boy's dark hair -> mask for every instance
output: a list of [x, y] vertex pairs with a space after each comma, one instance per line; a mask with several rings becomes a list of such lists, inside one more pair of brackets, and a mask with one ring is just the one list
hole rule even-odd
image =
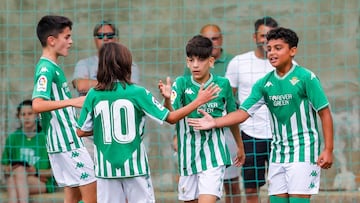
[[59, 33], [62, 33], [65, 28], [69, 27], [71, 31], [72, 27], [72, 21], [66, 17], [65, 16], [47, 15], [42, 17], [38, 23], [37, 28], [37, 36], [43, 48], [47, 45], [47, 39], [50, 35], [51, 36], [57, 37]]
[[207, 38], [200, 35], [197, 35], [188, 41], [188, 42], [186, 46], [186, 53], [187, 57], [191, 57], [195, 56], [201, 58], [201, 59], [205, 59], [211, 56], [213, 47], [212, 42], [211, 40]]
[[267, 41], [279, 39], [281, 39], [290, 46], [288, 48], [297, 47], [299, 39], [296, 33], [290, 29], [281, 27], [270, 30], [267, 34]]
[[[18, 103], [16, 114], [17, 119], [18, 118], [20, 117], [20, 113], [23, 106], [27, 106], [32, 107], [32, 100], [27, 99], [27, 100], [22, 101], [19, 105]], [[42, 130], [42, 127], [41, 127], [39, 119], [36, 120], [36, 124], [37, 126], [36, 131], [39, 132]], [[22, 126], [19, 127], [22, 128]]]
[[114, 87], [115, 82], [121, 82], [124, 88], [126, 84], [132, 84], [131, 79], [131, 75], [132, 57], [131, 53], [128, 48], [121, 44], [116, 42], [111, 42], [103, 44], [99, 51], [99, 60], [97, 78], [98, 83], [95, 87], [96, 90], [113, 90], [115, 86]]
[[105, 25], [107, 25], [111, 27], [115, 34], [115, 36], [118, 36], [119, 32], [117, 28], [114, 23], [110, 22], [112, 21], [103, 20], [101, 21], [97, 24], [95, 26], [93, 30], [93, 36], [97, 36], [98, 32], [102, 26], [103, 27]]
[[260, 26], [263, 25], [264, 25], [268, 27], [274, 28], [278, 27], [278, 24], [276, 20], [269, 16], [266, 16], [257, 20], [256, 21], [254, 24], [255, 30], [255, 32], [257, 32]]

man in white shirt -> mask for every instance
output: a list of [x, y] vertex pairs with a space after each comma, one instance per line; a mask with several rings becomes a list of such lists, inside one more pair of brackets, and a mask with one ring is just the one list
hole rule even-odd
[[[266, 184], [265, 175], [267, 169], [270, 151], [270, 146], [272, 135], [270, 124], [269, 112], [265, 104], [256, 113], [254, 116], [249, 118], [244, 122], [240, 126], [246, 157], [245, 163], [242, 168], [242, 178], [243, 176], [247, 203], [259, 203], [259, 188]], [[266, 35], [268, 31], [278, 26], [278, 23], [272, 17], [264, 17], [255, 21], [255, 31], [253, 35], [253, 39], [256, 44], [255, 50], [239, 55], [235, 56], [230, 62], [227, 69], [226, 76], [229, 80], [234, 92], [238, 97], [240, 104], [248, 97], [255, 82], [266, 74], [274, 69], [266, 57]]]

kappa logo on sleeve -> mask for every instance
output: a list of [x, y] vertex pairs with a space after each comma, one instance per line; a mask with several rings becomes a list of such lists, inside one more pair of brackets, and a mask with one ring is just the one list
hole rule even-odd
[[43, 91], [44, 93], [47, 89], [47, 78], [44, 76], [40, 76], [37, 82], [37, 90], [38, 92]]
[[47, 68], [48, 67], [43, 67], [40, 69], [40, 73], [44, 73], [49, 72]]

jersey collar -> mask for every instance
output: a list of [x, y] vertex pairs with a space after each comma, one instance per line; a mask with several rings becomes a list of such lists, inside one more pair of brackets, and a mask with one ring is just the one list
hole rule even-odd
[[39, 58], [42, 60], [47, 60], [48, 61], [57, 67], [60, 68], [59, 65], [50, 59], [46, 57], [42, 56]]
[[292, 67], [291, 68], [286, 74], [281, 77], [277, 74], [276, 70], [274, 70], [275, 76], [277, 78], [281, 80], [282, 79], [284, 79], [294, 71], [296, 66], [297, 66], [297, 65], [293, 63]]
[[[210, 73], [210, 77], [206, 83], [204, 84], [204, 88], [205, 88], [210, 84], [212, 83], [214, 79], [213, 74]], [[193, 84], [199, 87], [201, 86], [201, 84], [197, 82], [193, 79], [193, 76], [191, 76], [191, 80], [192, 84]]]

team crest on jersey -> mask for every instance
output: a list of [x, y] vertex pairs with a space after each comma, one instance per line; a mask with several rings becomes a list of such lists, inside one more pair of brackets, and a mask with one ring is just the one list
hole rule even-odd
[[152, 97], [152, 102], [161, 110], [165, 109], [164, 108], [164, 106], [157, 101], [155, 97]]
[[37, 82], [37, 91], [46, 91], [47, 87], [47, 78], [44, 76], [40, 76]]
[[175, 90], [172, 90], [170, 97], [171, 103], [172, 104], [173, 104], [177, 96], [177, 94]]
[[294, 77], [289, 80], [290, 82], [293, 86], [297, 84], [299, 81], [300, 80], [296, 77]]

